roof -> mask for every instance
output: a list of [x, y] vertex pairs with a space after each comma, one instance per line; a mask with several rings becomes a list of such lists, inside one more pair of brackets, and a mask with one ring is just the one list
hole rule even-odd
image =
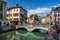
[[52, 7], [52, 11], [55, 11], [60, 10], [60, 5], [57, 7], [56, 8]]
[[27, 10], [26, 10], [17, 4], [15, 5], [17, 6], [7, 7], [7, 11], [8, 10], [16, 8], [20, 8], [27, 12]]

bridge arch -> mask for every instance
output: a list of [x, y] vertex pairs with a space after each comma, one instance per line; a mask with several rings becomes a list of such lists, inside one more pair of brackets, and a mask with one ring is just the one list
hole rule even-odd
[[33, 29], [32, 32], [41, 32], [39, 30], [41, 29]]
[[16, 30], [24, 30], [28, 31], [25, 27], [21, 27]]

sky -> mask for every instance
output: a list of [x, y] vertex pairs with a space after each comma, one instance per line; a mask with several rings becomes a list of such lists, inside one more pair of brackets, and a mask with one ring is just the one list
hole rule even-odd
[[7, 0], [8, 5], [7, 3], [8, 8], [9, 7], [12, 6], [16, 6], [14, 5], [18, 3], [20, 6], [21, 6], [28, 11], [27, 15], [28, 13], [28, 17], [32, 14], [36, 14], [36, 13], [42, 17], [45, 16], [51, 12], [51, 8], [54, 7], [58, 7], [56, 6], [60, 5], [60, 0]]

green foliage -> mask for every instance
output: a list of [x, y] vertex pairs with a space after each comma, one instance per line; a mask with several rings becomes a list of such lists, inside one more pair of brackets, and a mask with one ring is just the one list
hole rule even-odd
[[32, 19], [33, 17], [37, 18], [35, 19], [41, 23], [42, 22], [42, 18], [37, 14], [31, 14], [29, 18]]
[[36, 17], [37, 20], [39, 15], [35, 14], [31, 14], [29, 18], [33, 19], [31, 18]]
[[42, 23], [42, 18], [40, 16], [39, 22]]

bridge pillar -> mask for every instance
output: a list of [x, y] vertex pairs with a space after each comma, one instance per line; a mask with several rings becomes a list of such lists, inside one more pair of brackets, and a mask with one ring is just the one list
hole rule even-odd
[[32, 32], [33, 30], [34, 29], [28, 28], [26, 28], [28, 32]]

